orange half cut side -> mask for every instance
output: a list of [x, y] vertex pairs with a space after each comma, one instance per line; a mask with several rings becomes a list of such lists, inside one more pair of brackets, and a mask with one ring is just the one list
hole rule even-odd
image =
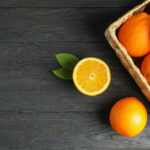
[[93, 96], [99, 95], [100, 94], [104, 92], [108, 87], [110, 83], [111, 77], [110, 70], [108, 66], [105, 62], [100, 59], [93, 57], [88, 57], [79, 61], [76, 65], [73, 71], [73, 81], [77, 89], [81, 92], [86, 95]]

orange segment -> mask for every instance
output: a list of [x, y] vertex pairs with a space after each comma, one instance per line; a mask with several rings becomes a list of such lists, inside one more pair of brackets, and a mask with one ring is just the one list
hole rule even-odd
[[73, 79], [74, 83], [78, 90], [84, 94], [91, 96], [94, 96], [100, 94], [106, 90], [110, 82], [111, 74], [110, 76], [110, 71], [108, 65], [103, 61], [97, 58], [93, 57], [87, 57], [89, 58], [85, 58], [79, 61], [76, 65], [73, 72]]

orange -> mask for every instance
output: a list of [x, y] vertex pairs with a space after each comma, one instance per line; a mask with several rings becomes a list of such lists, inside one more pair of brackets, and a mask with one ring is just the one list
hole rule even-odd
[[120, 42], [126, 49], [129, 55], [133, 56], [134, 57], [140, 57], [146, 55], [149, 51], [150, 53], [150, 17], [147, 13], [143, 12], [142, 13], [136, 14], [129, 18], [120, 28], [118, 34], [118, 38]]
[[141, 66], [141, 71], [144, 77], [146, 78], [148, 83], [150, 84], [150, 54], [148, 54], [144, 59]]
[[106, 90], [109, 85], [111, 79], [110, 70], [107, 64], [103, 61], [97, 58], [93, 57], [88, 57], [79, 61], [76, 65], [73, 71], [73, 81], [77, 89], [84, 94], [91, 96], [94, 96], [100, 94]]
[[145, 107], [139, 100], [134, 97], [128, 97], [120, 100], [112, 107], [109, 118], [110, 119], [110, 123], [112, 127], [118, 134], [129, 137], [132, 137], [138, 134], [143, 130], [146, 125], [147, 121], [147, 112]]

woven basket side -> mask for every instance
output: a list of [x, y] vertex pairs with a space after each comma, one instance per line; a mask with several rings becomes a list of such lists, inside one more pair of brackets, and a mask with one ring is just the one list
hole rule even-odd
[[134, 64], [133, 60], [128, 54], [126, 50], [123, 45], [119, 42], [117, 37], [116, 35], [116, 31], [120, 26], [123, 23], [130, 17], [134, 14], [140, 12], [142, 12], [145, 8], [150, 2], [150, 0], [147, 0], [142, 4], [138, 6], [137, 6], [133, 9], [120, 18], [108, 27], [108, 28], [105, 33], [105, 36], [111, 46], [114, 50], [117, 55], [124, 66], [130, 74], [140, 88], [143, 93], [147, 98], [150, 102], [150, 87], [145, 78], [141, 73], [141, 72], [138, 67]]

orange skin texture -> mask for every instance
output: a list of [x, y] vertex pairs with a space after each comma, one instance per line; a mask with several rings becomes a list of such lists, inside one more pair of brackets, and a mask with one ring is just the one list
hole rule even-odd
[[128, 97], [120, 100], [112, 107], [109, 118], [110, 119], [110, 123], [113, 129], [119, 134], [124, 136], [131, 137], [135, 136], [141, 132], [144, 128], [146, 126], [147, 120], [147, 112], [145, 107], [139, 100], [134, 97]]
[[126, 49], [129, 55], [135, 57], [141, 57], [145, 55], [150, 52], [150, 15], [144, 12], [141, 13], [137, 14], [136, 14], [129, 18], [120, 28], [118, 34], [118, 38], [120, 42]]
[[148, 54], [144, 59], [141, 65], [141, 71], [143, 75], [146, 79], [149, 84], [150, 84], [150, 54]]

